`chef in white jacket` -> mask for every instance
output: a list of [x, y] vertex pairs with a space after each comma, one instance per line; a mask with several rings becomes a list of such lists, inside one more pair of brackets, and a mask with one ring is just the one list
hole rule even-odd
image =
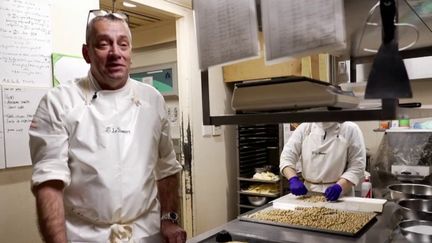
[[[280, 159], [280, 172], [289, 180], [291, 192], [296, 195], [303, 195], [309, 191], [323, 192], [329, 201], [335, 201], [342, 195], [353, 195], [354, 191], [353, 187], [359, 183], [364, 174], [366, 159], [366, 151], [362, 133], [358, 126], [352, 122], [319, 122], [315, 123], [303, 123], [298, 126], [288, 140], [283, 149]], [[301, 174], [304, 179], [304, 182], [298, 177], [296, 168], [301, 168]], [[296, 165], [300, 162], [300, 166]]]
[[169, 127], [164, 99], [152, 86], [129, 79], [129, 73], [131, 58], [131, 34], [124, 15], [117, 13], [113, 14], [100, 10], [90, 11], [86, 37], [86, 43], [83, 47], [83, 56], [90, 65], [90, 70], [86, 78], [64, 83], [50, 91], [42, 98], [31, 125], [30, 132], [30, 148], [33, 165], [32, 190], [36, 198], [40, 230], [45, 242], [61, 243], [70, 242], [103, 242], [118, 243], [122, 242], [137, 243], [151, 242], [184, 243], [186, 239], [186, 233], [178, 224], [178, 175], [182, 168], [176, 159], [169, 132]]

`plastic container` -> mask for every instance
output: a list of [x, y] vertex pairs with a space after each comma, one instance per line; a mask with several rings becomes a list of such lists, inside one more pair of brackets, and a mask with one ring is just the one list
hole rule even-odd
[[408, 118], [403, 118], [399, 119], [399, 127], [405, 128], [409, 128], [410, 126], [410, 119]]
[[379, 129], [384, 129], [382, 130], [388, 129], [390, 128], [389, 123], [389, 121], [380, 121], [379, 124]]
[[370, 198], [372, 198], [372, 184], [369, 180], [369, 177], [366, 177], [362, 183], [361, 186], [361, 197]]
[[392, 120], [390, 126], [390, 128], [398, 128], [399, 126], [399, 121], [397, 120]]

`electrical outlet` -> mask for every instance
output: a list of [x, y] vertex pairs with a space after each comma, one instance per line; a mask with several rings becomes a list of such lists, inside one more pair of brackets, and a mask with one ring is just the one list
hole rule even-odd
[[213, 132], [212, 126], [206, 125], [202, 125], [202, 136], [205, 137], [211, 137]]
[[223, 126], [212, 126], [212, 135], [214, 136], [218, 136], [222, 135], [223, 130], [222, 127]]

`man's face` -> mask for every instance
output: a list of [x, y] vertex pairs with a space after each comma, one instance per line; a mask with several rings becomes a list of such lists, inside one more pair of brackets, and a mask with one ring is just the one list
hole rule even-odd
[[88, 44], [83, 46], [83, 55], [87, 62], [91, 64], [91, 71], [93, 75], [103, 89], [117, 89], [122, 87], [126, 82], [129, 76], [129, 70], [131, 62], [131, 44], [130, 33], [127, 26], [124, 22], [118, 21], [101, 20], [94, 23], [94, 30], [92, 35]]

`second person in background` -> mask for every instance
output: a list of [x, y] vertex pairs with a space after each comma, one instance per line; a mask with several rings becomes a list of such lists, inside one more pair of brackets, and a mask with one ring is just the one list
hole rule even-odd
[[[280, 172], [289, 180], [291, 192], [295, 195], [305, 195], [308, 191], [323, 192], [328, 201], [335, 201], [342, 195], [354, 195], [354, 191], [353, 187], [359, 183], [364, 174], [366, 162], [366, 151], [362, 133], [358, 125], [352, 122], [318, 122], [314, 123], [303, 123], [298, 126], [286, 143], [281, 154], [280, 161]], [[296, 167], [297, 163], [300, 163], [301, 172], [304, 182], [298, 177]]]

